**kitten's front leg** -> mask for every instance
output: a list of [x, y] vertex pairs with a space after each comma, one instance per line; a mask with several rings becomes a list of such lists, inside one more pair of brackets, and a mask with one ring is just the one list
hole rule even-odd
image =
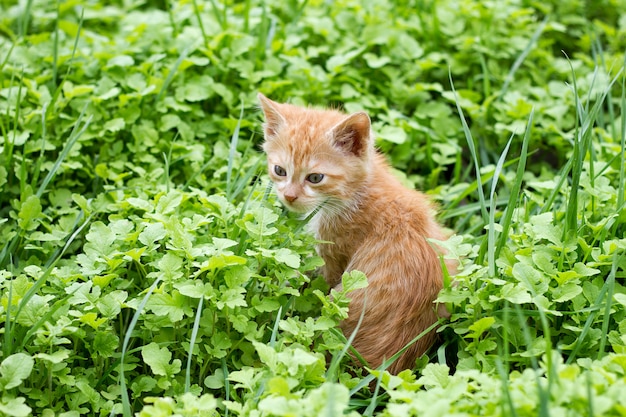
[[341, 284], [341, 278], [345, 270], [347, 263], [347, 258], [344, 257], [332, 252], [332, 246], [328, 244], [320, 244], [317, 248], [318, 255], [323, 258], [325, 265], [321, 267], [321, 272], [330, 287], [334, 288]]

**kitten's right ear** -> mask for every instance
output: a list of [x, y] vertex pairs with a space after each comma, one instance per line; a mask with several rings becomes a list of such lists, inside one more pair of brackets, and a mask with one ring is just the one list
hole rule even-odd
[[335, 146], [342, 150], [359, 157], [363, 156], [371, 145], [371, 122], [369, 116], [364, 112], [359, 112], [348, 116], [331, 130], [331, 133]]
[[279, 130], [286, 124], [286, 120], [278, 110], [278, 103], [275, 102], [269, 99], [261, 93], [258, 93], [258, 98], [262, 109], [264, 113], [266, 122], [263, 125], [266, 139], [276, 136]]

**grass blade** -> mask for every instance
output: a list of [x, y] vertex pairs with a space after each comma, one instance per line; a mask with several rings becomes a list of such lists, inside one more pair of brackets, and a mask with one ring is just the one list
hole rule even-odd
[[461, 107], [456, 90], [453, 83], [451, 72], [449, 69], [449, 79], [452, 91], [455, 98], [455, 102], [462, 124], [464, 134], [470, 150], [475, 169], [476, 177], [477, 189], [479, 197], [481, 212], [484, 223], [488, 224], [489, 219], [484, 192], [482, 186], [482, 181], [480, 171], [480, 165], [471, 131], [468, 125]]
[[136, 326], [140, 316], [144, 309], [150, 297], [162, 279], [162, 276], [158, 276], [154, 283], [149, 288], [146, 294], [137, 308], [126, 331], [123, 342], [120, 360], [120, 366], [119, 379], [122, 401], [123, 417], [131, 417], [132, 415], [126, 382], [124, 374], [124, 360], [128, 351], [128, 347], [132, 333]]
[[241, 122], [243, 118], [244, 112], [244, 105], [242, 101], [240, 115], [239, 119], [231, 137], [228, 162], [227, 168], [226, 191], [226, 196], [228, 200], [232, 201], [233, 195], [232, 173], [235, 156], [237, 149], [237, 145], [239, 137]]
[[204, 297], [200, 297], [198, 304], [197, 311], [193, 326], [189, 344], [188, 358], [186, 367], [185, 382], [184, 392], [186, 393], [190, 391], [191, 371], [191, 366], [193, 354], [193, 349], [195, 345], [196, 340], [199, 328], [200, 321], [202, 314], [202, 309], [203, 305]]
[[500, 221], [501, 229], [501, 235], [495, 250], [494, 258], [497, 259], [508, 238], [514, 210], [517, 206], [516, 202], [519, 197], [526, 167], [526, 163], [528, 154], [528, 145], [530, 141], [531, 132], [533, 123], [534, 109], [530, 113], [525, 133], [523, 138], [521, 151], [515, 178], [515, 181], [511, 189], [508, 201], [505, 207], [503, 215]]
[[[514, 135], [511, 135], [496, 165], [492, 181], [491, 188], [489, 206], [488, 241], [488, 252], [487, 250], [489, 272], [490, 276], [495, 277], [496, 275], [496, 266], [495, 235], [496, 231], [495, 222], [496, 204], [495, 199], [497, 184], [509, 149], [513, 139]], [[505, 234], [501, 231], [502, 235]]]

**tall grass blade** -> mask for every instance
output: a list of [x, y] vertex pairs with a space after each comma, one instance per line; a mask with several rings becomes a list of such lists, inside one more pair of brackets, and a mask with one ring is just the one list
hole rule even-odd
[[10, 280], [7, 296], [7, 305], [5, 309], [4, 326], [4, 342], [1, 350], [0, 351], [0, 358], [5, 358], [9, 356], [13, 353], [12, 314], [12, 306], [13, 284], [13, 279]]
[[215, 0], [210, 0], [210, 2], [212, 6], [213, 14], [215, 18], [219, 24], [222, 30], [225, 31], [227, 28], [227, 23], [225, 18], [226, 10], [226, 5], [224, 5], [224, 16], [221, 14], [218, 6]]
[[510, 191], [508, 202], [505, 207], [503, 215], [500, 221], [501, 229], [501, 235], [496, 247], [494, 256], [497, 260], [502, 249], [505, 245], [509, 235], [509, 231], [511, 224], [514, 211], [517, 206], [516, 203], [519, 197], [526, 167], [526, 163], [528, 155], [528, 148], [533, 124], [534, 108], [533, 108], [530, 113], [522, 143], [522, 146], [514, 183]]
[[54, 33], [53, 47], [52, 56], [52, 80], [55, 86], [57, 84], [58, 70], [58, 53], [59, 33], [59, 29], [60, 7], [60, 2], [57, 0], [56, 5], [56, 13]]
[[166, 78], [164, 82], [155, 99], [155, 103], [159, 102], [169, 87], [181, 64], [183, 60], [187, 57], [188, 53], [188, 48], [184, 48], [181, 52], [178, 58], [175, 62], [170, 69]]
[[458, 113], [461, 120], [465, 137], [468, 144], [475, 168], [477, 188], [480, 203], [481, 213], [483, 218], [484, 224], [488, 224], [489, 218], [486, 202], [482, 185], [483, 184], [480, 172], [480, 165], [471, 131], [468, 125], [461, 107], [456, 90], [453, 83], [451, 71], [449, 69], [449, 81], [453, 92]]
[[496, 277], [496, 253], [495, 248], [496, 244], [495, 237], [496, 230], [495, 223], [495, 214], [497, 210], [495, 200], [497, 184], [507, 155], [514, 136], [512, 134], [500, 156], [495, 168], [491, 186], [489, 206], [488, 241], [488, 249], [487, 253], [488, 261], [488, 269], [491, 277]]
[[[228, 375], [229, 375], [227, 366], [225, 358], [222, 358], [221, 361], [222, 369], [224, 378], [225, 396], [225, 401], [230, 401], [230, 382], [228, 379]], [[224, 417], [228, 417], [229, 413], [229, 409], [227, 407], [225, 410]]]
[[199, 329], [200, 320], [202, 315], [202, 312], [204, 297], [200, 297], [198, 304], [196, 315], [193, 326], [192, 331], [190, 338], [188, 356], [186, 368], [185, 379], [185, 383], [184, 392], [186, 393], [190, 391], [191, 379], [191, 366], [193, 354], [193, 348], [194, 348]]
[[[611, 272], [598, 293], [593, 304], [589, 309], [589, 313], [580, 334], [576, 340], [572, 351], [565, 362], [570, 365], [576, 359], [581, 348], [596, 318], [598, 312], [602, 310], [602, 304], [606, 296], [606, 303], [604, 307], [603, 329], [603, 336], [599, 343], [602, 348], [598, 353], [599, 357], [603, 356], [603, 351], [606, 344], [606, 339], [608, 332], [608, 328], [604, 329], [608, 324], [610, 313], [610, 309], [612, 302], [612, 295], [614, 291], [615, 281], [615, 275], [617, 271], [618, 260], [623, 256], [623, 252], [615, 251], [613, 258]], [[608, 294], [610, 294], [610, 300]]]
[[510, 83], [513, 81], [515, 74], [531, 51], [532, 51], [543, 32], [549, 20], [549, 15], [546, 15], [533, 34], [527, 45], [520, 55], [517, 58], [513, 64], [506, 77], [502, 88], [498, 95], [500, 98], [504, 96], [508, 90]]
[[208, 46], [209, 42], [209, 40], [205, 31], [204, 27], [200, 13], [200, 11], [197, 4], [197, 0], [193, 0], [192, 5], [193, 3], [194, 13], [198, 22], [198, 25], [200, 29], [204, 42], [204, 47]]
[[79, 139], [89, 126], [93, 117], [90, 114], [81, 127], [81, 123], [88, 105], [88, 103], [86, 103], [81, 112], [75, 124], [67, 142], [62, 151], [59, 155], [52, 168], [48, 173], [42, 182], [36, 193], [37, 197], [41, 197], [56, 174], [61, 164], [65, 159], [71, 150], [73, 146]]
[[355, 328], [342, 349], [338, 354], [332, 356], [331, 362], [326, 372], [326, 380], [333, 381], [337, 380], [337, 372], [339, 364], [351, 346], [359, 330], [363, 320], [366, 309], [367, 301], [367, 297], [365, 297], [359, 318], [357, 324]]
[[[617, 206], [620, 211], [624, 208], [624, 196], [626, 184], [626, 106], [626, 74], [622, 74], [621, 97], [621, 114], [620, 118], [621, 124], [621, 139], [620, 143], [621, 145], [620, 156], [619, 185], [617, 189]], [[624, 55], [624, 60], [622, 68], [626, 68], [626, 52]]]
[[39, 175], [41, 171], [41, 166], [45, 159], [44, 158], [46, 144], [47, 134], [45, 119], [48, 103], [44, 103], [42, 107], [41, 116], [41, 147], [39, 157], [35, 163], [35, 167], [32, 178], [31, 183], [31, 187], [34, 189], [39, 180]]
[[240, 116], [236, 126], [231, 137], [228, 162], [227, 168], [226, 191], [226, 196], [229, 201], [232, 201], [233, 195], [232, 173], [234, 161], [237, 149], [237, 145], [239, 137], [241, 122], [243, 118], [244, 112], [244, 104], [242, 100], [241, 107]]
[[18, 26], [19, 30], [18, 33], [20, 37], [24, 38], [27, 34], [28, 28], [30, 22], [32, 3], [33, 5], [33, 0], [27, 0], [23, 11], [18, 21]]
[[162, 279], [162, 276], [158, 276], [157, 278], [149, 288], [148, 291], [137, 308], [126, 331], [123, 341], [119, 367], [120, 367], [119, 377], [122, 402], [123, 417], [131, 417], [132, 414], [124, 372], [124, 362], [128, 349], [128, 347], [132, 333], [137, 324], [139, 318], [145, 307], [150, 297]]
[[607, 287], [607, 291], [604, 313], [602, 320], [602, 330], [598, 352], [598, 360], [602, 358], [605, 354], [605, 349], [608, 337], [610, 318], [613, 301], [613, 295], [615, 291], [615, 282], [618, 264], [618, 254], [623, 257], [623, 253], [615, 251], [613, 255], [613, 258], [611, 270], [604, 285]]

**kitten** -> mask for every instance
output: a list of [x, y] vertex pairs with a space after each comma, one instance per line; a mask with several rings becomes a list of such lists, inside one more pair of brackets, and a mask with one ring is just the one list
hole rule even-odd
[[[426, 238], [442, 240], [447, 236], [434, 218], [433, 207], [422, 193], [404, 187], [392, 174], [383, 156], [376, 151], [369, 117], [364, 111], [348, 115], [332, 110], [319, 110], [277, 103], [259, 94], [260, 104], [265, 116], [263, 148], [267, 156], [269, 175], [275, 186], [279, 198], [289, 210], [307, 214], [320, 207], [309, 224], [318, 239], [333, 244], [319, 244], [317, 250], [325, 262], [322, 272], [330, 287], [340, 287], [342, 273], [356, 269], [368, 275], [368, 288], [350, 293], [349, 317], [340, 324], [347, 338], [354, 331], [365, 303], [364, 319], [352, 344], [374, 369], [445, 314], [445, 309], [432, 303], [442, 287], [443, 277], [438, 251], [430, 245]], [[394, 374], [414, 367], [416, 361], [434, 342], [436, 332], [431, 332], [415, 343], [387, 369]]]

